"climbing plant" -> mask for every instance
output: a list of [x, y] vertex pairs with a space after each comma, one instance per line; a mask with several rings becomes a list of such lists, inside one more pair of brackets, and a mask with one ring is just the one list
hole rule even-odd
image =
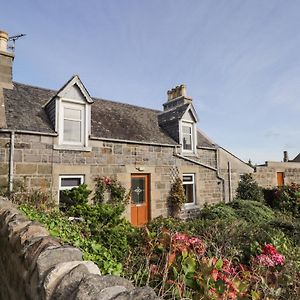
[[183, 205], [186, 201], [186, 198], [183, 186], [182, 181], [179, 177], [177, 177], [171, 187], [171, 189], [168, 198], [168, 202], [169, 212], [171, 216], [176, 218], [179, 214]]
[[123, 186], [117, 179], [104, 176], [102, 177], [99, 176], [95, 178], [95, 190], [93, 200], [96, 204], [100, 204], [106, 202], [112, 204], [124, 204], [128, 203], [128, 202], [130, 195], [129, 193], [126, 193], [126, 189]]

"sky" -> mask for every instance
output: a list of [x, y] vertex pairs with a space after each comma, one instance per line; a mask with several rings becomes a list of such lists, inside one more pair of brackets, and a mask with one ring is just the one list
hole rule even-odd
[[199, 119], [198, 127], [216, 143], [245, 161], [251, 160], [254, 165], [270, 161], [282, 161], [284, 149], [288, 151], [291, 160], [300, 152], [300, 16], [300, 1], [294, 0], [147, 0], [39, 0], [0, 0], [0, 27], [11, 35], [27, 34], [16, 42], [13, 76], [14, 81], [52, 89], [59, 89], [73, 74], [78, 74], [92, 96], [160, 110], [167, 97], [166, 91], [180, 84], [186, 84], [188, 96], [192, 97]]

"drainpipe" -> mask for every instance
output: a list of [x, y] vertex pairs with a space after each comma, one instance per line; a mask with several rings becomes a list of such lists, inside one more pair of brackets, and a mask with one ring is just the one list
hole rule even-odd
[[228, 178], [229, 194], [229, 202], [233, 201], [232, 200], [232, 181], [231, 168], [231, 164], [229, 160], [228, 162]]
[[10, 148], [9, 165], [9, 193], [12, 193], [13, 189], [13, 180], [14, 176], [13, 169], [13, 164], [14, 150], [15, 132], [13, 131], [11, 131], [10, 140]]
[[221, 176], [220, 172], [220, 168], [219, 153], [219, 148], [217, 148], [216, 151], [217, 168], [217, 177], [221, 180], [222, 184], [222, 191], [223, 189], [222, 196], [222, 200], [225, 204], [226, 200], [225, 189], [225, 179]]

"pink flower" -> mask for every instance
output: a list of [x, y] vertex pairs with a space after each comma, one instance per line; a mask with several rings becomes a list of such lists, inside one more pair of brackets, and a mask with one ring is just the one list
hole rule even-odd
[[278, 253], [277, 253], [273, 255], [272, 256], [271, 258], [275, 265], [283, 265], [285, 262], [285, 257], [282, 255]]
[[264, 266], [271, 267], [275, 266], [275, 264], [272, 259], [267, 255], [263, 254], [256, 256], [256, 259], [258, 263], [259, 264]]
[[173, 238], [175, 241], [188, 242], [188, 236], [186, 234], [180, 233], [177, 232], [173, 237]]
[[213, 269], [211, 272], [211, 276], [215, 282], [216, 281], [217, 281], [219, 273], [220, 272], [216, 269]]

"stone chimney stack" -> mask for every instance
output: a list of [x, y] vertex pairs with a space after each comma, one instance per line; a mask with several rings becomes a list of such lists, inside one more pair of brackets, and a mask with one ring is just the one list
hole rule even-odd
[[289, 160], [288, 155], [288, 151], [283, 151], [283, 162], [288, 162]]
[[170, 90], [167, 91], [167, 102], [163, 104], [164, 110], [165, 111], [169, 110], [175, 107], [179, 106], [183, 104], [190, 103], [188, 104], [192, 103], [192, 98], [188, 97], [187, 94], [187, 90], [185, 85], [183, 84], [180, 85], [175, 87]]
[[12, 81], [12, 67], [14, 58], [14, 54], [8, 51], [8, 38], [9, 40], [8, 34], [4, 31], [0, 30], [0, 88], [7, 88], [11, 89], [13, 88]]

